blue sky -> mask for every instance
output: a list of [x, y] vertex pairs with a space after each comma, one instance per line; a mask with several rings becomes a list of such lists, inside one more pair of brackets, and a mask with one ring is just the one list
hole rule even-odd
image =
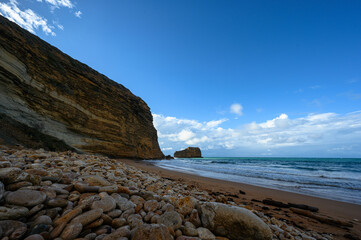
[[361, 1], [220, 1], [204, 0], [163, 1], [77, 0], [0, 0], [0, 13], [27, 29], [74, 58], [83, 62], [112, 79], [124, 85], [147, 102], [153, 113], [161, 147], [165, 154], [171, 154], [176, 150], [189, 146], [200, 146], [206, 156], [284, 156], [361, 157]]

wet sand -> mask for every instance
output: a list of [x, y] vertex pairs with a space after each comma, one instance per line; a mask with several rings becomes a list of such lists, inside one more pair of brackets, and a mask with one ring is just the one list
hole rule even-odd
[[[204, 177], [186, 173], [179, 172], [161, 168], [145, 161], [126, 160], [122, 159], [121, 161], [144, 171], [155, 173], [163, 177], [184, 183], [189, 186], [193, 185], [214, 195], [223, 194], [226, 198], [230, 198], [235, 202], [277, 218], [282, 219], [304, 229], [315, 230], [313, 231], [332, 233], [335, 235], [335, 239], [351, 239], [343, 237], [346, 233], [355, 236], [361, 236], [361, 225], [359, 221], [361, 220], [361, 205], [353, 204], [294, 193], [255, 186], [247, 184], [228, 181]], [[319, 208], [318, 215], [352, 223], [353, 227], [350, 228], [325, 224], [313, 219], [293, 213], [287, 208], [280, 208], [263, 204], [261, 201], [267, 198], [271, 198], [276, 201], [280, 201], [286, 203], [304, 204]], [[241, 195], [240, 190], [246, 193]]]

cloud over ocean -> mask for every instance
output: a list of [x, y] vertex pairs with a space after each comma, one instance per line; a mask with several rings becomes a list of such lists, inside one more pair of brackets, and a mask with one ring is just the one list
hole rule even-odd
[[221, 124], [229, 120], [225, 119], [213, 120], [206, 122], [201, 122], [196, 120], [182, 119], [166, 116], [159, 114], [153, 114], [154, 124], [158, 132], [159, 141], [162, 148], [167, 154], [188, 146], [197, 146], [210, 156], [217, 156], [217, 154], [225, 154], [225, 148], [230, 156], [295, 156], [299, 155], [308, 156], [334, 156], [345, 157], [357, 154], [358, 150], [361, 146], [359, 140], [361, 136], [361, 111], [344, 114], [328, 113], [314, 114], [310, 114], [303, 117], [291, 119], [284, 113], [270, 120], [258, 123], [254, 122], [242, 125], [238, 128], [223, 128]]

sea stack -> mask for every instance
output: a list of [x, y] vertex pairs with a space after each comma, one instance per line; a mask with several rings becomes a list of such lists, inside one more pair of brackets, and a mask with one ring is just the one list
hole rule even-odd
[[174, 157], [179, 158], [202, 158], [201, 152], [200, 148], [196, 147], [189, 147], [185, 149], [180, 151], [176, 151], [174, 154]]
[[158, 144], [157, 133], [153, 125], [153, 119], [149, 107], [142, 99], [132, 94], [130, 90], [67, 55], [4, 17], [0, 16], [0, 142], [7, 144], [20, 144], [27, 147], [54, 150], [75, 150], [79, 152], [102, 154], [109, 156], [142, 159], [159, 159], [164, 157]]

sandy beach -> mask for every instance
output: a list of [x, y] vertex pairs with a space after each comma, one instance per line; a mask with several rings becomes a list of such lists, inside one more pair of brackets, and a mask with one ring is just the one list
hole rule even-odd
[[[145, 161], [140, 161], [121, 159], [121, 161], [144, 171], [157, 174], [162, 177], [181, 182], [191, 186], [192, 185], [198, 188], [206, 191], [215, 196], [222, 194], [227, 198], [231, 198], [235, 203], [246, 205], [248, 208], [258, 210], [268, 215], [287, 221], [304, 229], [314, 230], [320, 232], [326, 232], [334, 234], [335, 239], [359, 239], [354, 237], [361, 236], [361, 226], [360, 222], [361, 210], [361, 205], [354, 204], [326, 199], [278, 190], [261, 187], [240, 183], [204, 177], [170, 170], [157, 167], [152, 164]], [[326, 217], [352, 223], [353, 227], [351, 228], [326, 224], [310, 218], [293, 213], [288, 209], [263, 204], [262, 199], [271, 198], [276, 201], [287, 203], [304, 204], [319, 208], [319, 212], [316, 214]], [[246, 193], [241, 195], [240, 190]]]

